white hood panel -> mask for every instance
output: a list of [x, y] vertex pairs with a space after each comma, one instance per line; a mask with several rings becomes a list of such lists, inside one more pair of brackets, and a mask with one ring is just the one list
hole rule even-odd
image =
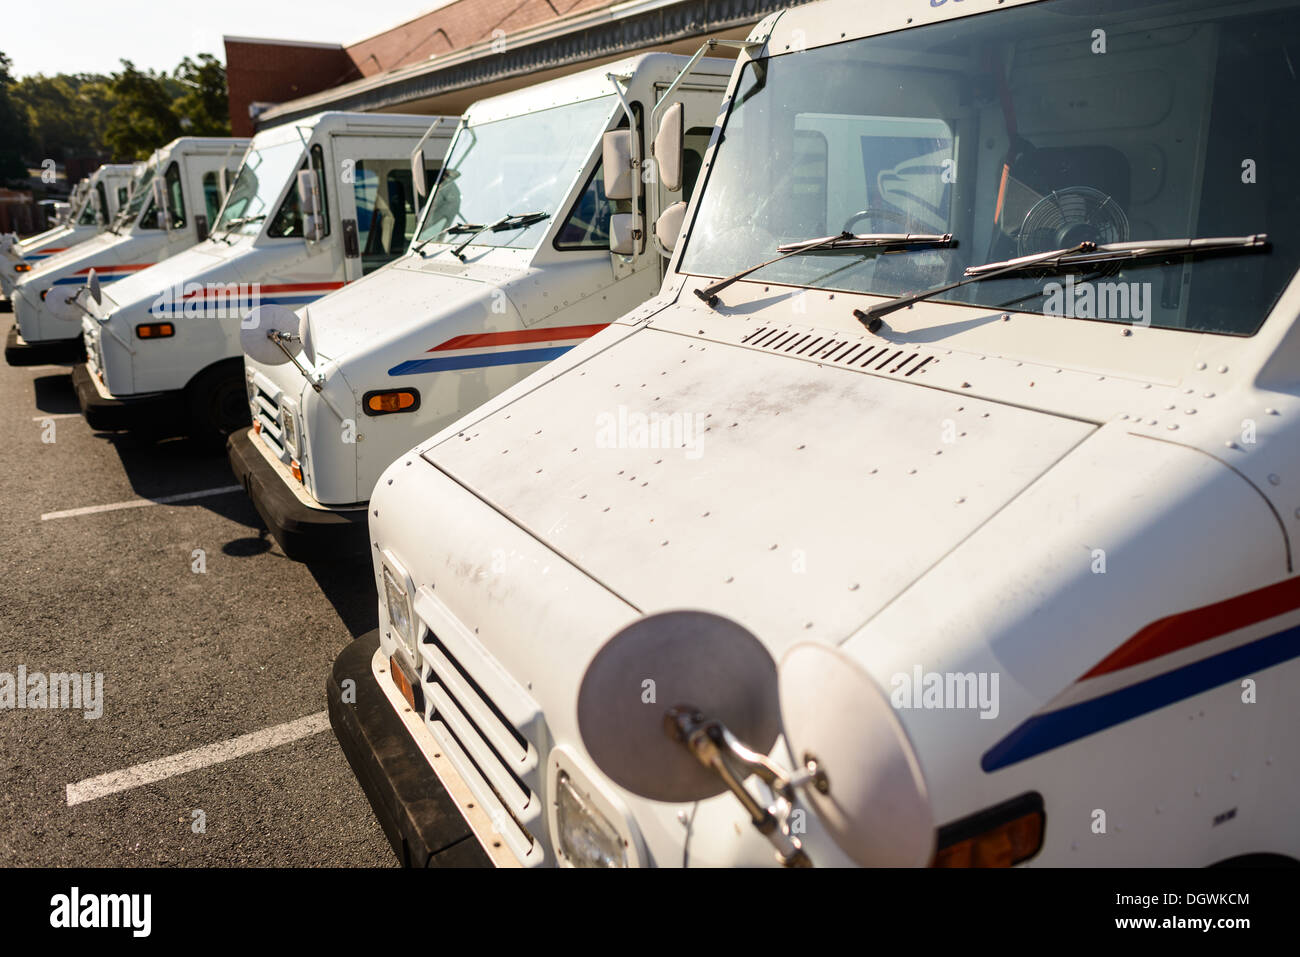
[[[668, 608], [701, 607], [733, 617], [777, 645], [808, 639], [840, 641], [866, 621], [1092, 432], [1092, 424], [915, 385], [909, 381], [826, 367], [644, 329], [605, 349], [599, 362], [584, 364], [426, 451], [425, 457], [645, 614]], [[649, 429], [651, 415], [671, 416], [668, 431]]]

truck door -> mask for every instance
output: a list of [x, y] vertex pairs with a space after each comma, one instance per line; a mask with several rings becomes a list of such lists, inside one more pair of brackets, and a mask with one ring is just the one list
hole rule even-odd
[[[689, 80], [673, 96], [673, 102], [683, 102], [685, 109], [685, 121], [683, 181], [681, 191], [668, 191], [658, 181], [651, 195], [652, 200], [647, 218], [647, 228], [653, 230], [656, 219], [674, 203], [690, 201], [720, 109], [721, 91], [691, 85]], [[659, 257], [659, 278], [664, 276], [668, 263], [667, 258]], [[656, 87], [656, 96], [661, 97], [667, 88], [667, 84]], [[647, 142], [652, 140], [658, 129], [647, 130]]]
[[[350, 282], [374, 271], [405, 252], [415, 231], [419, 212], [418, 200], [413, 187], [409, 157], [417, 136], [333, 136], [335, 160], [340, 171], [338, 190], [344, 249], [346, 281]], [[426, 159], [427, 183], [432, 183], [441, 165], [439, 160]]]

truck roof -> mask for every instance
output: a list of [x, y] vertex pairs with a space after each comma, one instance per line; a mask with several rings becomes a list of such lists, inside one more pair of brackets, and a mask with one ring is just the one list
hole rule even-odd
[[179, 137], [160, 147], [157, 152], [168, 152], [180, 150], [199, 153], [208, 152], [227, 152], [232, 145], [245, 146], [251, 141], [247, 138], [229, 137]]
[[816, 3], [795, 7], [773, 14], [759, 23], [751, 33], [752, 40], [766, 39], [766, 54], [776, 55], [814, 46], [841, 42], [941, 21], [952, 20], [992, 10], [1039, 2], [1043, 0], [930, 0], [930, 4], [864, 3], [859, 0], [822, 0]]
[[[626, 58], [532, 86], [478, 101], [471, 105], [466, 114], [476, 123], [533, 112], [615, 92], [606, 75], [631, 76], [644, 70], [662, 70], [666, 82], [671, 82], [689, 60], [688, 56], [662, 53], [647, 53]], [[692, 77], [698, 81], [716, 83], [719, 90], [726, 87], [735, 64], [732, 59], [704, 58], [696, 66]]]
[[[258, 131], [253, 139], [263, 145], [300, 139], [297, 130], [325, 128], [351, 131], [363, 134], [422, 134], [438, 117], [429, 115], [372, 113], [337, 111], [325, 111], [300, 120]], [[444, 123], [439, 132], [448, 137], [454, 130], [458, 117], [450, 117], [451, 122]]]

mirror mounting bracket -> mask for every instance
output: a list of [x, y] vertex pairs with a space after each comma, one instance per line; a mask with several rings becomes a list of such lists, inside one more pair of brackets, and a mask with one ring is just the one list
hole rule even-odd
[[[701, 764], [715, 772], [744, 808], [754, 826], [774, 847], [778, 861], [786, 867], [812, 867], [813, 863], [792, 831], [790, 821], [798, 787], [810, 786], [824, 794], [830, 791], [829, 780], [814, 756], [806, 755], [803, 768], [789, 774], [767, 757], [752, 750], [733, 735], [721, 721], [710, 719], [692, 706], [682, 705], [669, 709], [664, 716], [664, 730], [668, 737], [686, 748]], [[770, 806], [766, 806], [745, 787], [743, 781], [752, 774], [756, 776], [773, 791], [778, 799]]]

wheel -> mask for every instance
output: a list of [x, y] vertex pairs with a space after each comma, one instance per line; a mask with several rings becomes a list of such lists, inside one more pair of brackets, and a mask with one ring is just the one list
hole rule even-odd
[[230, 433], [247, 425], [251, 422], [242, 363], [214, 367], [200, 374], [188, 387], [192, 438], [204, 444], [221, 444]]

